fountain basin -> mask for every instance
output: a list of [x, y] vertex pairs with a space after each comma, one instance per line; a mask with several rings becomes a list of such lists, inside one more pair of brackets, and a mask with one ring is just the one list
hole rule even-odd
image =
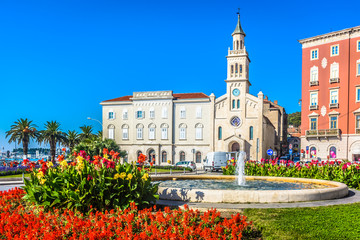
[[[251, 176], [247, 176], [245, 181], [259, 180], [275, 182], [306, 184], [313, 184], [317, 187], [298, 190], [282, 190], [278, 189], [272, 190], [252, 190], [243, 189], [239, 190], [229, 189], [204, 189], [201, 187], [196, 188], [192, 187], [163, 187], [160, 183], [158, 191], [160, 199], [167, 200], [176, 200], [194, 202], [223, 203], [277, 203], [327, 200], [341, 198], [348, 195], [348, 188], [345, 184], [337, 182], [314, 179], [296, 178], [274, 177]], [[235, 181], [235, 176], [205, 175], [182, 175], [176, 176], [153, 176], [152, 181], [167, 181], [190, 180], [231, 180]]]

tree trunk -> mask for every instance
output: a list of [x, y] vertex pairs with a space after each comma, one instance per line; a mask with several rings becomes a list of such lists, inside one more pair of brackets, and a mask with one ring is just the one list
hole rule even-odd
[[26, 157], [27, 159], [28, 150], [28, 146], [29, 142], [25, 139], [24, 138], [22, 142], [23, 144], [23, 153]]
[[52, 139], [50, 143], [50, 150], [51, 160], [54, 164], [55, 162], [56, 146], [56, 142], [55, 139]]

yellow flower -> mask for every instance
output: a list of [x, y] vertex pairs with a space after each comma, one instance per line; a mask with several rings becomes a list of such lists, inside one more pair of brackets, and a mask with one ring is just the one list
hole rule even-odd
[[81, 162], [85, 159], [83, 157], [79, 156], [78, 155], [77, 160], [79, 162]]
[[64, 160], [60, 162], [61, 167], [62, 167], [66, 168], [64, 167], [68, 166], [68, 164], [66, 160]]
[[115, 180], [119, 178], [120, 178], [120, 174], [116, 173], [114, 176], [114, 178]]
[[53, 165], [54, 164], [50, 161], [46, 163], [48, 164], [47, 165], [48, 167], [52, 167]]
[[124, 172], [123, 171], [120, 175], [120, 178], [123, 179], [126, 177], [126, 173]]
[[47, 180], [43, 178], [41, 179], [40, 180], [40, 184], [44, 184], [46, 181]]
[[142, 180], [143, 178], [146, 182], [148, 180], [149, 176], [149, 175], [150, 174], [146, 173], [142, 176]]
[[130, 172], [130, 174], [128, 174], [126, 180], [130, 180], [134, 177], [133, 176]]
[[37, 178], [40, 179], [44, 177], [44, 175], [42, 171], [39, 171], [37, 174]]
[[108, 154], [104, 154], [103, 157], [103, 158], [108, 159]]

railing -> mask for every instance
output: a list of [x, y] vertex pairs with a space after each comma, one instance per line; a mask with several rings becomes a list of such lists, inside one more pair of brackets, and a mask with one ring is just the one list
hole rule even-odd
[[329, 109], [335, 108], [339, 108], [339, 103], [330, 103], [329, 107], [331, 108]]
[[310, 105], [309, 108], [309, 110], [317, 110], [318, 109], [318, 105]]
[[339, 83], [340, 79], [338, 78], [330, 78], [329, 82], [330, 80], [330, 83]]
[[310, 86], [318, 86], [319, 85], [319, 81], [310, 81]]
[[339, 138], [341, 134], [341, 130], [339, 129], [323, 129], [319, 130], [306, 130], [305, 136], [307, 137], [305, 138], [314, 137], [319, 137], [337, 137]]

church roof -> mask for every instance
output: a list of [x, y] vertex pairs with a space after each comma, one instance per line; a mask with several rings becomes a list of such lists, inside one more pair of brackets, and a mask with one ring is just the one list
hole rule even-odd
[[235, 29], [233, 33], [232, 34], [232, 35], [237, 34], [242, 34], [246, 36], [246, 35], [243, 30], [241, 26], [240, 19], [240, 14], [238, 14], [238, 21]]
[[[177, 94], [173, 94], [174, 100], [181, 99], [197, 99], [204, 98], [208, 98], [210, 97], [203, 93], [179, 93]], [[102, 101], [105, 102], [109, 102], [126, 101], [132, 101], [131, 97], [132, 98], [133, 96], [131, 95], [127, 95], [129, 96], [124, 96], [108, 100]]]

